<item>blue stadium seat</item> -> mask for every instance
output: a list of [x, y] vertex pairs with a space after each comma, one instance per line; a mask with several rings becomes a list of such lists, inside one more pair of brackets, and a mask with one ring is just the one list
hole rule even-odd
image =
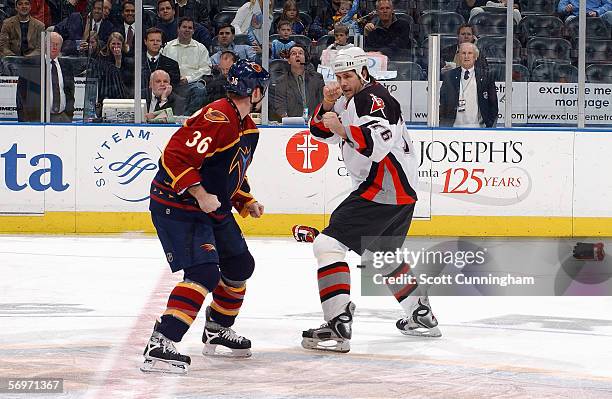
[[[598, 17], [588, 17], [586, 21], [586, 35], [588, 39], [610, 39], [610, 29], [605, 21]], [[571, 40], [578, 37], [578, 28], [579, 18], [574, 18], [565, 24], [565, 30], [566, 28], [565, 36]]]
[[565, 30], [563, 22], [557, 17], [546, 15], [530, 15], [523, 18], [520, 22], [517, 29], [521, 41], [524, 45], [532, 37], [540, 37], [559, 38], [563, 37]]
[[406, 61], [389, 61], [387, 66], [387, 70], [392, 71], [397, 71], [397, 76], [394, 80], [404, 81], [421, 80], [425, 80], [425, 75], [420, 65], [414, 62]]
[[485, 35], [505, 35], [506, 31], [506, 15], [504, 14], [487, 12], [483, 12], [478, 14], [471, 18], [470, 22], [474, 27], [474, 33], [479, 37]]
[[[483, 36], [478, 39], [476, 43], [480, 52], [480, 56], [486, 57], [489, 62], [503, 61], [506, 57], [506, 36]], [[513, 63], [522, 63], [522, 50], [520, 42], [518, 39], [513, 39]]]
[[463, 16], [454, 12], [436, 12], [432, 11], [424, 14], [419, 17], [418, 26], [419, 24], [419, 41], [421, 41], [428, 37], [429, 34], [436, 33], [456, 34], [458, 27], [465, 22]]

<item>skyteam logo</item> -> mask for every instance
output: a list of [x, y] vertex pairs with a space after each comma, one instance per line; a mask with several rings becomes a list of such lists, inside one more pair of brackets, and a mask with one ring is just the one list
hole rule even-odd
[[149, 199], [149, 184], [158, 169], [157, 163], [161, 150], [150, 142], [152, 133], [148, 131], [128, 129], [124, 132], [117, 132], [111, 135], [101, 143], [94, 157], [94, 170], [95, 184], [98, 189], [108, 191], [115, 197], [123, 201], [134, 203], [145, 201]]

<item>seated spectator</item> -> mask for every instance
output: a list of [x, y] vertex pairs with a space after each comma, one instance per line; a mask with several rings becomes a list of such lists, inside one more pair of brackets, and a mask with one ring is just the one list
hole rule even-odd
[[[159, 20], [156, 27], [162, 30], [164, 39], [167, 42], [177, 38], [178, 27], [176, 13], [173, 0], [159, 0], [157, 4], [158, 16]], [[212, 38], [208, 30], [202, 25], [194, 22], [194, 31], [192, 35], [193, 39], [208, 47], [212, 42]]]
[[274, 60], [275, 59], [285, 59], [289, 58], [289, 51], [295, 44], [294, 40], [289, 39], [292, 33], [291, 28], [291, 24], [289, 21], [285, 21], [281, 20], [278, 24], [277, 28], [279, 33], [279, 38], [272, 41], [271, 45], [271, 49], [270, 58]]
[[475, 62], [479, 55], [478, 49], [474, 43], [461, 43], [460, 48], [460, 66], [450, 71], [444, 75], [443, 82], [440, 93], [440, 106], [439, 110], [440, 120], [440, 126], [467, 127], [494, 127], [498, 117], [498, 104], [495, 81], [484, 71], [474, 67]]
[[100, 52], [100, 58], [115, 67], [120, 73], [125, 90], [126, 96], [125, 98], [129, 98], [133, 96], [134, 88], [134, 61], [133, 57], [129, 57], [127, 53], [128, 49], [122, 34], [118, 32], [112, 32], [109, 37], [106, 45]]
[[51, 83], [50, 102], [51, 106], [50, 113], [50, 121], [53, 123], [71, 123], [73, 119], [75, 99], [74, 95], [75, 91], [74, 76], [73, 71], [68, 62], [59, 58], [61, 51], [63, 39], [60, 34], [53, 31], [50, 35], [50, 51], [49, 56], [51, 64]]
[[227, 75], [230, 67], [238, 60], [235, 54], [230, 51], [224, 51], [221, 55], [219, 64], [213, 68], [213, 79], [207, 83], [207, 98], [206, 103], [208, 104], [212, 102], [225, 97], [227, 92], [226, 91]]
[[394, 13], [393, 4], [392, 0], [376, 0], [376, 10], [377, 16], [370, 22], [365, 25], [365, 45], [368, 49], [377, 50], [390, 57], [392, 57], [399, 49], [410, 49], [412, 44], [410, 23], [405, 20], [397, 18]]
[[157, 70], [164, 70], [170, 75], [170, 82], [173, 87], [178, 87], [181, 79], [179, 64], [174, 60], [160, 53], [161, 47], [163, 40], [163, 33], [159, 28], [152, 27], [147, 30], [144, 40], [146, 49], [145, 55], [142, 59], [142, 88], [146, 88], [149, 87], [149, 80], [152, 73]]
[[179, 24], [178, 38], [171, 41], [166, 44], [161, 53], [166, 56], [174, 60], [179, 64], [180, 72], [180, 85], [175, 88], [179, 95], [187, 99], [186, 114], [190, 115], [194, 113], [202, 107], [206, 99], [205, 77], [211, 77], [211, 64], [208, 51], [203, 44], [193, 39], [194, 23], [192, 17], [182, 17]]
[[[194, 38], [197, 40], [196, 32], [198, 31], [198, 25], [206, 29], [207, 33], [213, 32], [212, 24], [209, 15], [210, 13], [207, 6], [208, 2], [197, 0], [178, 0], [175, 5], [175, 18], [179, 19], [185, 16], [193, 18], [196, 26], [194, 34]], [[209, 43], [201, 43], [207, 45]]]
[[149, 89], [141, 96], [146, 99], [146, 106], [147, 111], [144, 116], [147, 122], [154, 122], [163, 123], [174, 122], [167, 118], [167, 114], [162, 113], [161, 116], [159, 112], [168, 109], [172, 111], [172, 115], [182, 115], [184, 100], [178, 96], [173, 91], [173, 87], [170, 83], [170, 77], [167, 72], [160, 70], [156, 70], [151, 75]]
[[134, 50], [135, 28], [134, 24], [135, 20], [135, 5], [134, 0], [124, 0], [122, 6], [121, 23], [113, 28], [117, 32], [121, 33], [125, 39], [126, 45], [128, 49], [128, 55], [132, 57], [134, 56]]
[[310, 67], [306, 68], [305, 64], [307, 53], [305, 49], [300, 45], [295, 45], [290, 49], [288, 62], [290, 69], [289, 71], [273, 78], [270, 85], [270, 119], [274, 120], [281, 121], [283, 117], [288, 117], [312, 116], [317, 105], [322, 101], [324, 82], [322, 75]]
[[[457, 45], [451, 45], [446, 47], [441, 50], [441, 62], [442, 72], [454, 69], [459, 63], [459, 46], [463, 43], [476, 43], [476, 38], [473, 26], [468, 23], [460, 25], [457, 31]], [[478, 57], [475, 64], [476, 68], [488, 70], [488, 64], [486, 58], [484, 57]]]
[[460, 0], [460, 1], [456, 9], [457, 13], [463, 16], [465, 21], [469, 21], [471, 11], [476, 7], [485, 7], [488, 0]]
[[[586, 13], [588, 17], [600, 17], [604, 20], [612, 27], [612, 1], [608, 0], [587, 0], [586, 5]], [[578, 16], [579, 8], [579, 0], [560, 0], [557, 9], [557, 11], [565, 22], [568, 22]]]
[[92, 11], [87, 16], [85, 25], [83, 29], [83, 40], [88, 41], [89, 36], [92, 31], [97, 33], [99, 38], [103, 43], [107, 42], [110, 35], [114, 30], [113, 25], [108, 19], [104, 19], [104, 4], [106, 0], [94, 0]]
[[308, 35], [315, 40], [317, 40], [322, 36], [327, 35], [334, 27], [333, 17], [338, 14], [338, 11], [340, 7], [341, 0], [333, 0], [326, 6], [321, 4], [318, 8], [318, 14], [314, 19], [308, 30]]
[[43, 23], [46, 27], [51, 25], [51, 10], [47, 0], [31, 0], [31, 10], [32, 8], [31, 16]]
[[349, 28], [345, 25], [341, 24], [337, 24], [334, 30], [334, 34], [335, 42], [328, 46], [326, 50], [339, 50], [347, 48], [354, 47], [354, 45], [348, 42], [348, 38]]
[[[254, 39], [258, 42], [259, 46], [263, 40], [263, 0], [249, 0], [238, 9], [234, 18], [231, 24], [235, 29], [235, 34], [243, 34], [254, 35]], [[269, 17], [272, 24], [273, 12], [273, 7], [274, 1], [270, 1]], [[275, 26], [270, 28], [275, 29]]]
[[[63, 44], [62, 53], [67, 56], [72, 56], [87, 52], [88, 44], [88, 40], [83, 40], [85, 23], [84, 23], [82, 15], [78, 12], [74, 12], [64, 19], [61, 22], [54, 26], [54, 31], [60, 34], [63, 39]], [[99, 33], [95, 33], [96, 39]]]
[[290, 21], [293, 34], [300, 35], [306, 35], [306, 28], [300, 18], [299, 11], [295, 0], [287, 0], [283, 7], [282, 13], [273, 23], [272, 29], [274, 34], [279, 33], [277, 29], [279, 21]]
[[230, 24], [224, 24], [219, 28], [218, 35], [218, 45], [215, 49], [215, 54], [210, 58], [213, 65], [219, 65], [220, 56], [223, 51], [232, 51], [240, 59], [246, 59], [250, 61], [255, 61], [257, 55], [252, 46], [235, 44], [234, 42], [235, 32], [235, 28]]
[[[337, 14], [333, 17], [334, 25], [335, 27], [338, 23], [345, 25], [349, 28], [349, 36], [354, 36], [361, 33], [358, 23], [356, 22], [357, 16], [357, 12], [359, 8], [359, 0], [341, 0], [340, 6]], [[333, 35], [333, 30], [328, 33]]]
[[16, 15], [5, 19], [2, 24], [0, 32], [0, 56], [32, 56], [39, 55], [41, 50], [41, 33], [45, 28], [43, 23], [36, 19], [31, 17], [31, 5], [30, 0], [17, 0], [15, 7]]
[[[515, 24], [519, 23], [521, 19], [521, 14], [519, 8], [519, 2], [515, 2], [513, 5], [513, 19]], [[501, 0], [497, 1], [487, 1], [485, 7], [491, 7], [506, 8], [507, 0]], [[471, 20], [474, 16], [484, 12], [484, 9], [481, 7], [473, 7], [470, 13], [469, 19]]]

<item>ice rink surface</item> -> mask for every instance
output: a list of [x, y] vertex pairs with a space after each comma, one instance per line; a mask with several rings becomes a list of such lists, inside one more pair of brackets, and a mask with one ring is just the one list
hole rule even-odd
[[212, 358], [201, 356], [203, 317], [198, 317], [177, 349], [193, 358], [188, 376], [154, 375], [141, 373], [142, 353], [156, 319], [163, 312], [168, 294], [182, 275], [171, 275], [156, 237], [102, 237], [0, 236], [0, 377], [55, 377], [64, 379], [64, 393], [50, 395], [0, 394], [2, 398], [405, 398], [612, 398], [612, 297], [433, 297], [431, 301], [443, 335], [441, 339], [405, 337], [395, 329], [395, 320], [403, 315], [393, 297], [361, 297], [359, 291], [358, 257], [350, 257], [354, 302], [358, 305], [350, 354], [309, 353], [300, 347], [301, 331], [322, 324], [314, 260], [310, 244], [297, 243], [292, 239], [247, 239], [256, 261], [256, 272], [247, 285], [247, 295], [235, 329], [253, 341], [253, 356], [249, 359]]

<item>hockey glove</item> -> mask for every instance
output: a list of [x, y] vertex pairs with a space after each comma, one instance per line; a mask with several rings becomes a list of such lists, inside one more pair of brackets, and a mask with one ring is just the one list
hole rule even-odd
[[297, 242], [313, 242], [316, 237], [319, 233], [319, 231], [313, 227], [302, 225], [294, 225], [292, 229], [293, 235]]

